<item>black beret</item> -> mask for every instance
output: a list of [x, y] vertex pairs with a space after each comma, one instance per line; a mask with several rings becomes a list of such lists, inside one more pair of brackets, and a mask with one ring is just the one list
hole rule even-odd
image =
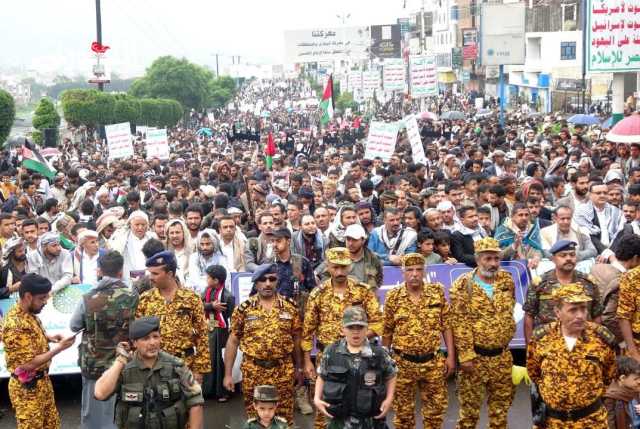
[[24, 275], [21, 279], [20, 290], [24, 293], [28, 292], [34, 295], [48, 294], [52, 288], [52, 283], [46, 278], [34, 273], [29, 273]]
[[275, 263], [269, 263], [263, 264], [258, 266], [251, 277], [251, 281], [254, 283], [267, 274], [271, 274], [273, 273], [277, 274], [278, 268]]
[[218, 265], [214, 264], [206, 267], [205, 271], [207, 275], [218, 280], [219, 282], [223, 283], [226, 281], [227, 273], [226, 269], [222, 265]]
[[558, 240], [549, 250], [549, 252], [553, 255], [554, 255], [559, 252], [564, 251], [571, 250], [575, 250], [577, 243], [569, 240]]
[[136, 340], [142, 338], [146, 336], [150, 333], [154, 331], [159, 331], [160, 323], [160, 319], [156, 316], [149, 316], [136, 319], [130, 325], [129, 331], [129, 335], [131, 340]]

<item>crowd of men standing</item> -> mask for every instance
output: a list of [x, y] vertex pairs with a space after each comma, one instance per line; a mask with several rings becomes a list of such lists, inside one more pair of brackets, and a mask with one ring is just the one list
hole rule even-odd
[[[59, 172], [52, 181], [21, 168], [2, 171], [0, 298], [17, 300], [2, 322], [10, 395], [19, 428], [60, 427], [48, 371], [52, 358], [74, 344], [75, 336], [48, 335], [38, 317], [50, 296], [82, 284], [91, 285], [72, 315], [69, 330], [81, 336], [78, 359], [83, 381], [81, 423], [86, 428], [216, 427], [203, 419], [204, 396], [225, 403], [236, 391], [231, 363], [242, 353], [241, 386], [247, 417], [258, 418], [256, 404], [265, 385], [276, 387], [279, 416], [294, 426], [294, 406], [306, 415], [315, 412], [315, 428], [383, 428], [391, 410], [394, 428], [416, 428], [416, 395], [419, 391], [423, 427], [442, 427], [448, 404], [447, 380], [455, 374], [459, 405], [458, 428], [475, 428], [483, 401], [487, 402], [489, 427], [505, 428], [515, 389], [512, 379], [513, 358], [509, 346], [521, 317], [527, 346], [527, 370], [534, 385], [533, 418], [538, 428], [604, 428], [634, 420], [632, 401], [638, 396], [628, 378], [640, 374], [640, 309], [637, 304], [640, 275], [640, 145], [614, 145], [592, 136], [582, 128], [568, 129], [561, 119], [536, 123], [514, 117], [506, 130], [491, 120], [421, 123], [427, 165], [413, 162], [407, 138], [402, 133], [390, 161], [364, 159], [360, 138], [367, 121], [335, 122], [319, 137], [303, 129], [310, 115], [281, 109], [267, 119], [227, 110], [212, 124], [213, 137], [198, 137], [192, 130], [176, 129], [171, 134], [171, 160], [145, 159], [139, 152], [130, 160], [105, 164], [101, 144], [73, 144], [56, 163]], [[260, 95], [267, 101], [301, 97], [306, 84], [297, 79], [284, 86], [277, 82], [254, 82], [239, 91], [238, 101]], [[268, 170], [258, 147], [229, 125], [284, 134], [279, 153]], [[513, 277], [499, 266], [505, 260], [526, 260], [533, 278], [524, 303], [517, 303]], [[455, 279], [450, 288], [425, 280], [426, 265], [463, 263], [471, 269]], [[231, 287], [232, 273], [251, 272], [252, 292], [242, 303]], [[378, 297], [386, 265], [400, 268], [404, 281], [387, 291], [384, 303]], [[631, 360], [616, 362], [616, 354], [624, 354]], [[3, 153], [9, 165], [16, 161], [10, 153]], [[300, 142], [287, 149], [291, 135]]]

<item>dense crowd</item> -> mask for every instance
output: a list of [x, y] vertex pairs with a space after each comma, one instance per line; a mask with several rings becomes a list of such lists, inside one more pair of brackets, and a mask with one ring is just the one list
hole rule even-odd
[[[200, 427], [204, 395], [225, 403], [236, 390], [230, 364], [242, 356], [242, 390], [251, 423], [267, 428], [278, 401], [276, 428], [294, 424], [294, 404], [306, 415], [316, 410], [316, 427], [381, 428], [388, 411], [394, 409], [394, 428], [415, 428], [415, 389], [421, 390], [424, 427], [441, 427], [447, 406], [446, 378], [456, 372], [460, 405], [459, 428], [475, 428], [483, 399], [487, 398], [490, 427], [505, 427], [514, 392], [509, 344], [515, 333], [515, 288], [512, 276], [500, 268], [500, 261], [525, 260], [532, 280], [522, 306], [524, 335], [528, 346], [527, 368], [534, 385], [534, 420], [539, 427], [562, 428], [639, 427], [635, 411], [640, 373], [640, 309], [637, 305], [640, 269], [640, 142], [619, 144], [606, 141], [607, 127], [570, 124], [563, 116], [510, 112], [502, 128], [492, 107], [476, 111], [473, 94], [443, 94], [428, 103], [439, 115], [458, 106], [465, 120], [418, 119], [427, 163], [415, 163], [406, 133], [402, 127], [391, 159], [364, 159], [366, 138], [371, 120], [395, 121], [407, 106], [360, 115], [340, 112], [322, 128], [310, 84], [303, 79], [252, 81], [242, 87], [229, 107], [205, 116], [193, 111], [185, 126], [169, 130], [170, 159], [146, 158], [144, 128], [134, 135], [134, 157], [109, 161], [105, 142], [84, 136], [65, 140], [50, 160], [57, 173], [50, 179], [21, 167], [20, 148], [3, 150], [0, 161], [0, 244], [2, 248], [0, 299], [16, 298], [16, 306], [2, 318], [10, 397], [20, 429], [60, 426], [47, 370], [52, 357], [72, 345], [75, 337], [47, 336], [36, 317], [51, 295], [80, 284], [92, 286], [72, 315], [70, 329], [82, 335], [79, 364], [83, 375], [82, 422], [84, 428], [132, 427]], [[461, 263], [474, 269], [453, 282], [446, 300], [443, 286], [425, 280], [425, 265]], [[387, 266], [401, 267], [404, 282], [387, 293], [383, 310], [377, 295]], [[232, 288], [232, 273], [252, 272], [253, 291], [242, 303]], [[266, 142], [272, 136], [278, 149], [272, 160], [264, 158]], [[363, 376], [360, 387], [346, 373]]]

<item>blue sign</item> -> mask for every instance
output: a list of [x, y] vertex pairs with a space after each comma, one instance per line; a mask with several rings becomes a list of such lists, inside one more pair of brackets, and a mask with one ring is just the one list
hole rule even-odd
[[[514, 310], [514, 318], [516, 322], [516, 332], [510, 344], [511, 348], [525, 348], [524, 329], [524, 311], [522, 310], [526, 297], [527, 288], [531, 280], [526, 260], [506, 261], [501, 262], [502, 269], [510, 273], [514, 279], [516, 304]], [[448, 265], [444, 263], [426, 266], [425, 278], [427, 282], [438, 282], [444, 285], [445, 295], [448, 299], [450, 287], [457, 278], [473, 269], [463, 264]], [[383, 283], [376, 293], [380, 302], [383, 306], [386, 294], [389, 290], [403, 283], [402, 269], [398, 267], [384, 266]], [[231, 284], [237, 305], [248, 298], [252, 285], [250, 280], [252, 273], [232, 273]]]

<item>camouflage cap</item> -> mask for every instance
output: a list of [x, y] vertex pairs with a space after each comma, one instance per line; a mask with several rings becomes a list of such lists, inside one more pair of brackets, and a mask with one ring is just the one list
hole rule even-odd
[[254, 401], [269, 402], [279, 402], [279, 395], [277, 390], [275, 386], [271, 385], [259, 385], [254, 388]]
[[365, 311], [362, 307], [358, 306], [353, 306], [346, 308], [343, 315], [342, 324], [345, 327], [357, 325], [362, 326], [368, 326], [367, 315]]
[[343, 247], [334, 247], [327, 250], [325, 254], [327, 260], [333, 264], [346, 266], [352, 264], [351, 255], [348, 249]]
[[501, 251], [499, 243], [496, 239], [490, 237], [486, 237], [481, 239], [474, 242], [474, 247], [475, 253], [488, 252], [499, 252]]
[[576, 303], [591, 302], [592, 298], [586, 294], [584, 288], [581, 284], [577, 283], [569, 283], [571, 284], [559, 285], [552, 293], [552, 297], [554, 300], [563, 301], [569, 303]]
[[426, 262], [426, 260], [423, 255], [422, 255], [418, 253], [409, 253], [401, 257], [403, 267], [418, 265], [422, 265], [424, 266]]

